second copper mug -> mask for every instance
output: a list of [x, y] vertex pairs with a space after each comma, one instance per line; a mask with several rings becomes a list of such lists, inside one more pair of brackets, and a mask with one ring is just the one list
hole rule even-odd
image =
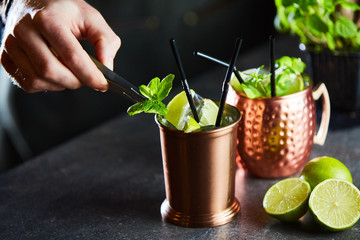
[[[231, 88], [228, 94], [227, 103], [237, 107], [243, 115], [238, 128], [237, 164], [246, 169], [248, 173], [255, 176], [265, 178], [272, 178], [285, 177], [294, 174], [303, 168], [309, 158], [313, 144], [323, 145], [327, 134], [330, 116], [330, 99], [325, 84], [321, 83], [312, 90], [312, 84], [302, 91], [292, 94], [280, 97], [250, 99], [244, 94], [238, 92]], [[316, 117], [315, 100], [317, 100], [322, 96], [323, 101], [321, 122], [317, 134], [316, 131]]]

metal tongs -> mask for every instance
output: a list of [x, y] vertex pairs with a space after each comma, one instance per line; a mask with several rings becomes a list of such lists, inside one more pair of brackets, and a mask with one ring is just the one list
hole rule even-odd
[[140, 102], [146, 100], [144, 96], [140, 94], [138, 88], [134, 85], [116, 73], [112, 71], [93, 57], [89, 55], [90, 57], [97, 67], [103, 74], [108, 81], [109, 85], [109, 89], [119, 94], [125, 98], [135, 103]]

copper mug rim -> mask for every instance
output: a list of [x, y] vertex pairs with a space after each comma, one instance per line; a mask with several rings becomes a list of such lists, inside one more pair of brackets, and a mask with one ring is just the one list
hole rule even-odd
[[[282, 100], [290, 98], [297, 97], [298, 95], [302, 95], [306, 93], [308, 91], [312, 91], [313, 84], [311, 81], [311, 84], [304, 89], [300, 91], [293, 93], [281, 96], [269, 97], [265, 97], [253, 98], [252, 100], [270, 101], [278, 100]], [[247, 96], [245, 93], [243, 93], [238, 92], [234, 89], [232, 90], [236, 91], [242, 97], [244, 97], [248, 99], [252, 99], [248, 97]]]

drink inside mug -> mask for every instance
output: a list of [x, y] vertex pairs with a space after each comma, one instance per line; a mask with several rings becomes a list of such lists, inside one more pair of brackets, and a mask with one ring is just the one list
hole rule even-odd
[[[304, 73], [306, 65], [304, 64], [300, 58], [293, 58], [285, 56], [276, 61], [277, 65], [275, 72], [275, 88], [276, 96], [283, 96], [295, 93], [303, 90], [310, 86], [311, 80], [309, 76]], [[230, 83], [233, 89], [240, 93], [244, 93], [248, 97], [252, 99], [262, 97], [272, 97], [271, 88], [271, 74], [269, 70], [264, 68], [264, 66], [260, 66], [260, 67], [247, 70], [239, 73], [242, 79], [242, 84], [233, 73]]]

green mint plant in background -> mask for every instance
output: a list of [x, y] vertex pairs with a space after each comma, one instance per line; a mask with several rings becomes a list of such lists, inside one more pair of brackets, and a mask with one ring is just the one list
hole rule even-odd
[[289, 32], [298, 35], [301, 43], [305, 44], [307, 47], [311, 47], [316, 51], [320, 51], [326, 49], [333, 51], [356, 51], [360, 50], [360, 32], [354, 19], [354, 12], [360, 10], [360, 6], [353, 2], [342, 0], [275, 0], [275, 2], [277, 13], [274, 23], [276, 28], [279, 32]]
[[[308, 76], [304, 74], [306, 64], [299, 58], [284, 56], [281, 58], [276, 60], [275, 80], [276, 92], [276, 96], [282, 96], [287, 95], [298, 92], [303, 90], [310, 85], [310, 80]], [[248, 98], [252, 99], [262, 97], [271, 97], [271, 88], [270, 79], [271, 73], [270, 75], [269, 71], [264, 70], [264, 65], [249, 72], [239, 72], [244, 81], [241, 84], [235, 76], [231, 79], [230, 83], [233, 88], [238, 92], [246, 94]]]
[[275, 26], [279, 32], [287, 33], [299, 36], [300, 48], [308, 56], [307, 61], [314, 84], [323, 82], [328, 90], [331, 100], [331, 105], [334, 110], [356, 111], [360, 110], [360, 72], [357, 70], [360, 63], [360, 14], [360, 7], [355, 0], [274, 0], [276, 5], [277, 13], [274, 22]]

